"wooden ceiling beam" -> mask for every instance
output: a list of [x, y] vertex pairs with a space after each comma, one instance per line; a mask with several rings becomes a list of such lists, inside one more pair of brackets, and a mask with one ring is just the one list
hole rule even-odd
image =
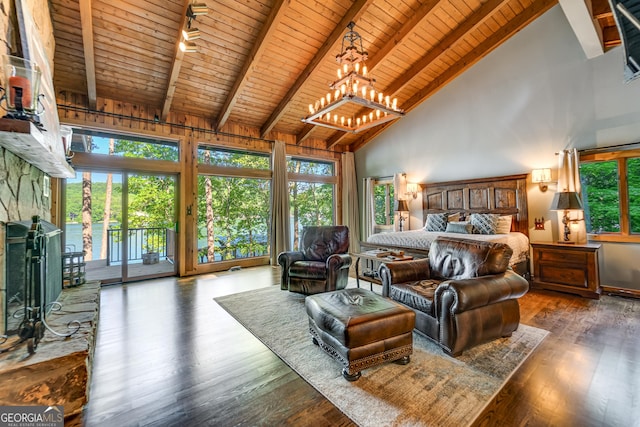
[[[436, 92], [483, 58], [523, 28], [557, 4], [558, 0], [537, 0], [480, 44], [473, 50], [464, 56], [451, 67], [413, 95], [405, 104], [404, 109], [410, 111], [415, 108]], [[362, 147], [387, 128], [398, 121], [392, 121], [372, 129], [350, 144], [349, 151], [355, 151]]]
[[81, 24], [83, 47], [88, 101], [90, 109], [95, 109], [97, 104], [96, 76], [95, 59], [93, 32], [93, 21], [91, 0], [80, 0], [79, 5]]
[[[388, 93], [390, 97], [394, 97], [407, 85], [456, 43], [469, 33], [473, 31], [502, 6], [508, 3], [509, 0], [490, 0], [484, 4], [459, 26], [445, 37], [433, 48], [409, 68], [409, 70], [403, 73], [402, 77], [383, 90], [383, 92]], [[329, 149], [333, 147], [350, 134], [338, 131], [333, 134], [327, 141], [326, 149]]]
[[215, 126], [218, 131], [222, 128], [228, 119], [237, 101], [239, 95], [250, 78], [255, 67], [260, 58], [273, 38], [277, 27], [283, 17], [289, 1], [281, 0], [277, 0], [273, 6], [269, 15], [265, 23], [262, 27], [242, 68], [223, 104]]
[[310, 62], [299, 76], [267, 120], [261, 128], [260, 136], [264, 139], [284, 114], [289, 104], [319, 65], [326, 60], [328, 56], [334, 50], [336, 43], [342, 39], [344, 30], [349, 22], [357, 20], [364, 12], [373, 0], [355, 0], [351, 7], [343, 17], [327, 39]]
[[583, 1], [569, 0], [559, 0], [560, 5], [584, 52], [588, 59], [590, 59], [604, 54], [604, 46], [602, 30], [596, 18], [594, 19], [591, 2], [588, 4]]
[[184, 52], [180, 48], [180, 44], [182, 37], [182, 31], [185, 27], [187, 20], [187, 10], [191, 0], [184, 0], [183, 11], [174, 49], [174, 55], [170, 74], [167, 81], [165, 99], [161, 115], [161, 120], [165, 122], [168, 118], [174, 95], [184, 56]]

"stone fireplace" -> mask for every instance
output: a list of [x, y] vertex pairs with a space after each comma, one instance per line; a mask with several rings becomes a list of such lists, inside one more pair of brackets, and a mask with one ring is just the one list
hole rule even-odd
[[51, 217], [50, 213], [51, 203], [50, 198], [46, 196], [43, 186], [45, 173], [3, 148], [0, 148], [0, 319], [3, 319], [0, 330], [0, 334], [5, 334], [5, 311], [7, 302], [4, 296], [7, 290], [7, 269], [13, 268], [7, 265], [5, 244], [6, 240], [6, 226], [8, 222], [31, 221], [32, 215], [38, 215], [43, 219], [49, 221]]

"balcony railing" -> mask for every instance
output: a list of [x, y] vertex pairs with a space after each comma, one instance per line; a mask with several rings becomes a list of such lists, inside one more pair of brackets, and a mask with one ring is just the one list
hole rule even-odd
[[[160, 259], [170, 256], [173, 234], [173, 230], [159, 227], [157, 228], [129, 228], [127, 232], [128, 262], [142, 261], [144, 254], [153, 252], [158, 254]], [[122, 259], [124, 239], [123, 238], [124, 230], [111, 228], [107, 230], [107, 265], [111, 265], [121, 263]]]

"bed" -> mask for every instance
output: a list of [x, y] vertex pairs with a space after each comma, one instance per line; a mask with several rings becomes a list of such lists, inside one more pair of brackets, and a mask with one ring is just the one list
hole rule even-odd
[[423, 217], [425, 221], [431, 213], [435, 216], [450, 215], [460, 215], [462, 219], [469, 219], [472, 214], [493, 214], [504, 219], [511, 215], [511, 225], [507, 233], [505, 229], [501, 234], [464, 234], [439, 231], [427, 231], [423, 228], [416, 230], [375, 234], [369, 237], [366, 242], [361, 242], [362, 251], [377, 248], [388, 248], [396, 250], [402, 250], [407, 254], [417, 257], [427, 257], [430, 243], [439, 236], [445, 236], [506, 243], [513, 249], [511, 265], [514, 270], [526, 278], [530, 276], [529, 267], [528, 208], [526, 190], [526, 174], [517, 175], [426, 184], [420, 184], [423, 203]]

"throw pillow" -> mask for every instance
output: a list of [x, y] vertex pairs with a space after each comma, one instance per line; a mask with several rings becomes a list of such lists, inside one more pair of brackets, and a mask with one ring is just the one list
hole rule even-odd
[[447, 222], [447, 213], [439, 213], [437, 214], [428, 214], [427, 219], [425, 225], [425, 231], [441, 232], [445, 231]]
[[448, 222], [457, 222], [461, 221], [461, 213], [459, 212], [455, 213], [448, 214], [447, 219]]
[[472, 228], [474, 234], [496, 234], [497, 223], [499, 215], [495, 214], [472, 214], [470, 217], [470, 221]]
[[468, 222], [449, 222], [446, 227], [446, 232], [466, 234], [471, 234], [472, 232], [472, 225]]
[[496, 229], [496, 234], [506, 234], [510, 233], [511, 229], [512, 219], [512, 215], [507, 215], [503, 216], [499, 216]]

